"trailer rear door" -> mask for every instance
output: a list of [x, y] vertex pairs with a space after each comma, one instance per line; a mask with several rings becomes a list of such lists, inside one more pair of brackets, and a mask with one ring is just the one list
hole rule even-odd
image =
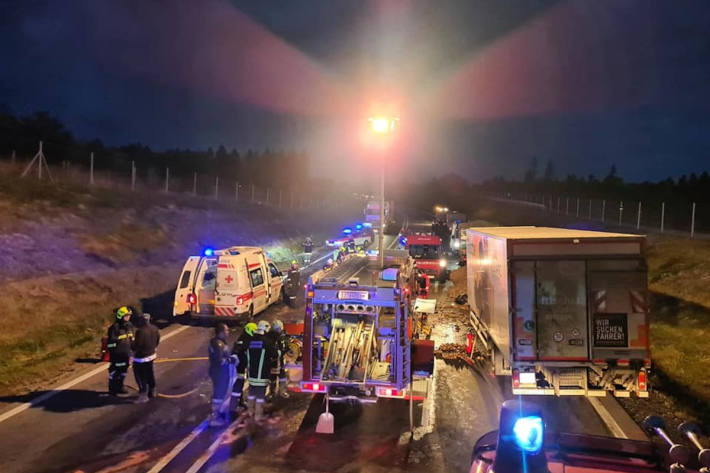
[[536, 262], [536, 306], [538, 359], [545, 361], [585, 361], [589, 359], [588, 335], [587, 299], [585, 262], [577, 260], [542, 260]]

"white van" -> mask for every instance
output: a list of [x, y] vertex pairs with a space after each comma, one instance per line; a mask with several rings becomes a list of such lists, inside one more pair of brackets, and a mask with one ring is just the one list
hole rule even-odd
[[273, 304], [282, 302], [284, 297], [284, 276], [270, 260], [262, 248], [235, 246], [221, 250], [206, 250], [204, 256], [192, 256], [187, 259], [178, 282], [174, 303], [173, 316], [187, 315], [197, 318], [228, 319], [226, 320], [249, 319]]

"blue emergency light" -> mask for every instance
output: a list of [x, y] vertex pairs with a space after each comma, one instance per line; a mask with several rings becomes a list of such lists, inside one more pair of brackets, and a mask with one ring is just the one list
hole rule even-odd
[[214, 252], [213, 248], [209, 247], [208, 247], [204, 249], [203, 254], [204, 256], [209, 257], [213, 256]]
[[357, 231], [358, 230], [360, 230], [364, 227], [363, 226], [361, 223], [357, 223], [355, 227]]
[[368, 227], [372, 227], [372, 223], [370, 222], [365, 222], [363, 225], [363, 226]]
[[350, 234], [352, 233], [352, 229], [348, 227], [347, 227], [343, 229], [343, 233], [346, 234]]
[[530, 473], [542, 473], [548, 471], [546, 457], [543, 450], [544, 444], [544, 425], [541, 409], [536, 405], [525, 401], [515, 400], [507, 400], [501, 405], [500, 422], [496, 454], [493, 466], [495, 472], [506, 473], [516, 473], [523, 471]]

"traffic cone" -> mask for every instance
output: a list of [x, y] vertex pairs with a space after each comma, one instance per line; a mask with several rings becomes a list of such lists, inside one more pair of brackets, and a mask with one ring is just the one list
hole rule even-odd
[[316, 433], [327, 434], [334, 434], [334, 416], [329, 411], [329, 397], [326, 393], [326, 411], [320, 415], [317, 424], [316, 429]]

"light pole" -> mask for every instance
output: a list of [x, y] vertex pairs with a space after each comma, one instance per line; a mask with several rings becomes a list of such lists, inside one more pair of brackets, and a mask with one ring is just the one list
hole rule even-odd
[[[380, 268], [384, 270], [384, 230], [385, 226], [384, 217], [384, 203], [385, 205], [384, 192], [385, 164], [385, 145], [380, 152], [380, 157], [381, 161], [380, 166], [380, 214], [379, 218], [380, 220], [378, 242], [378, 263]], [[395, 124], [399, 118], [383, 116], [377, 116], [369, 118], [372, 132], [383, 137], [383, 138], [393, 133], [395, 129]]]

